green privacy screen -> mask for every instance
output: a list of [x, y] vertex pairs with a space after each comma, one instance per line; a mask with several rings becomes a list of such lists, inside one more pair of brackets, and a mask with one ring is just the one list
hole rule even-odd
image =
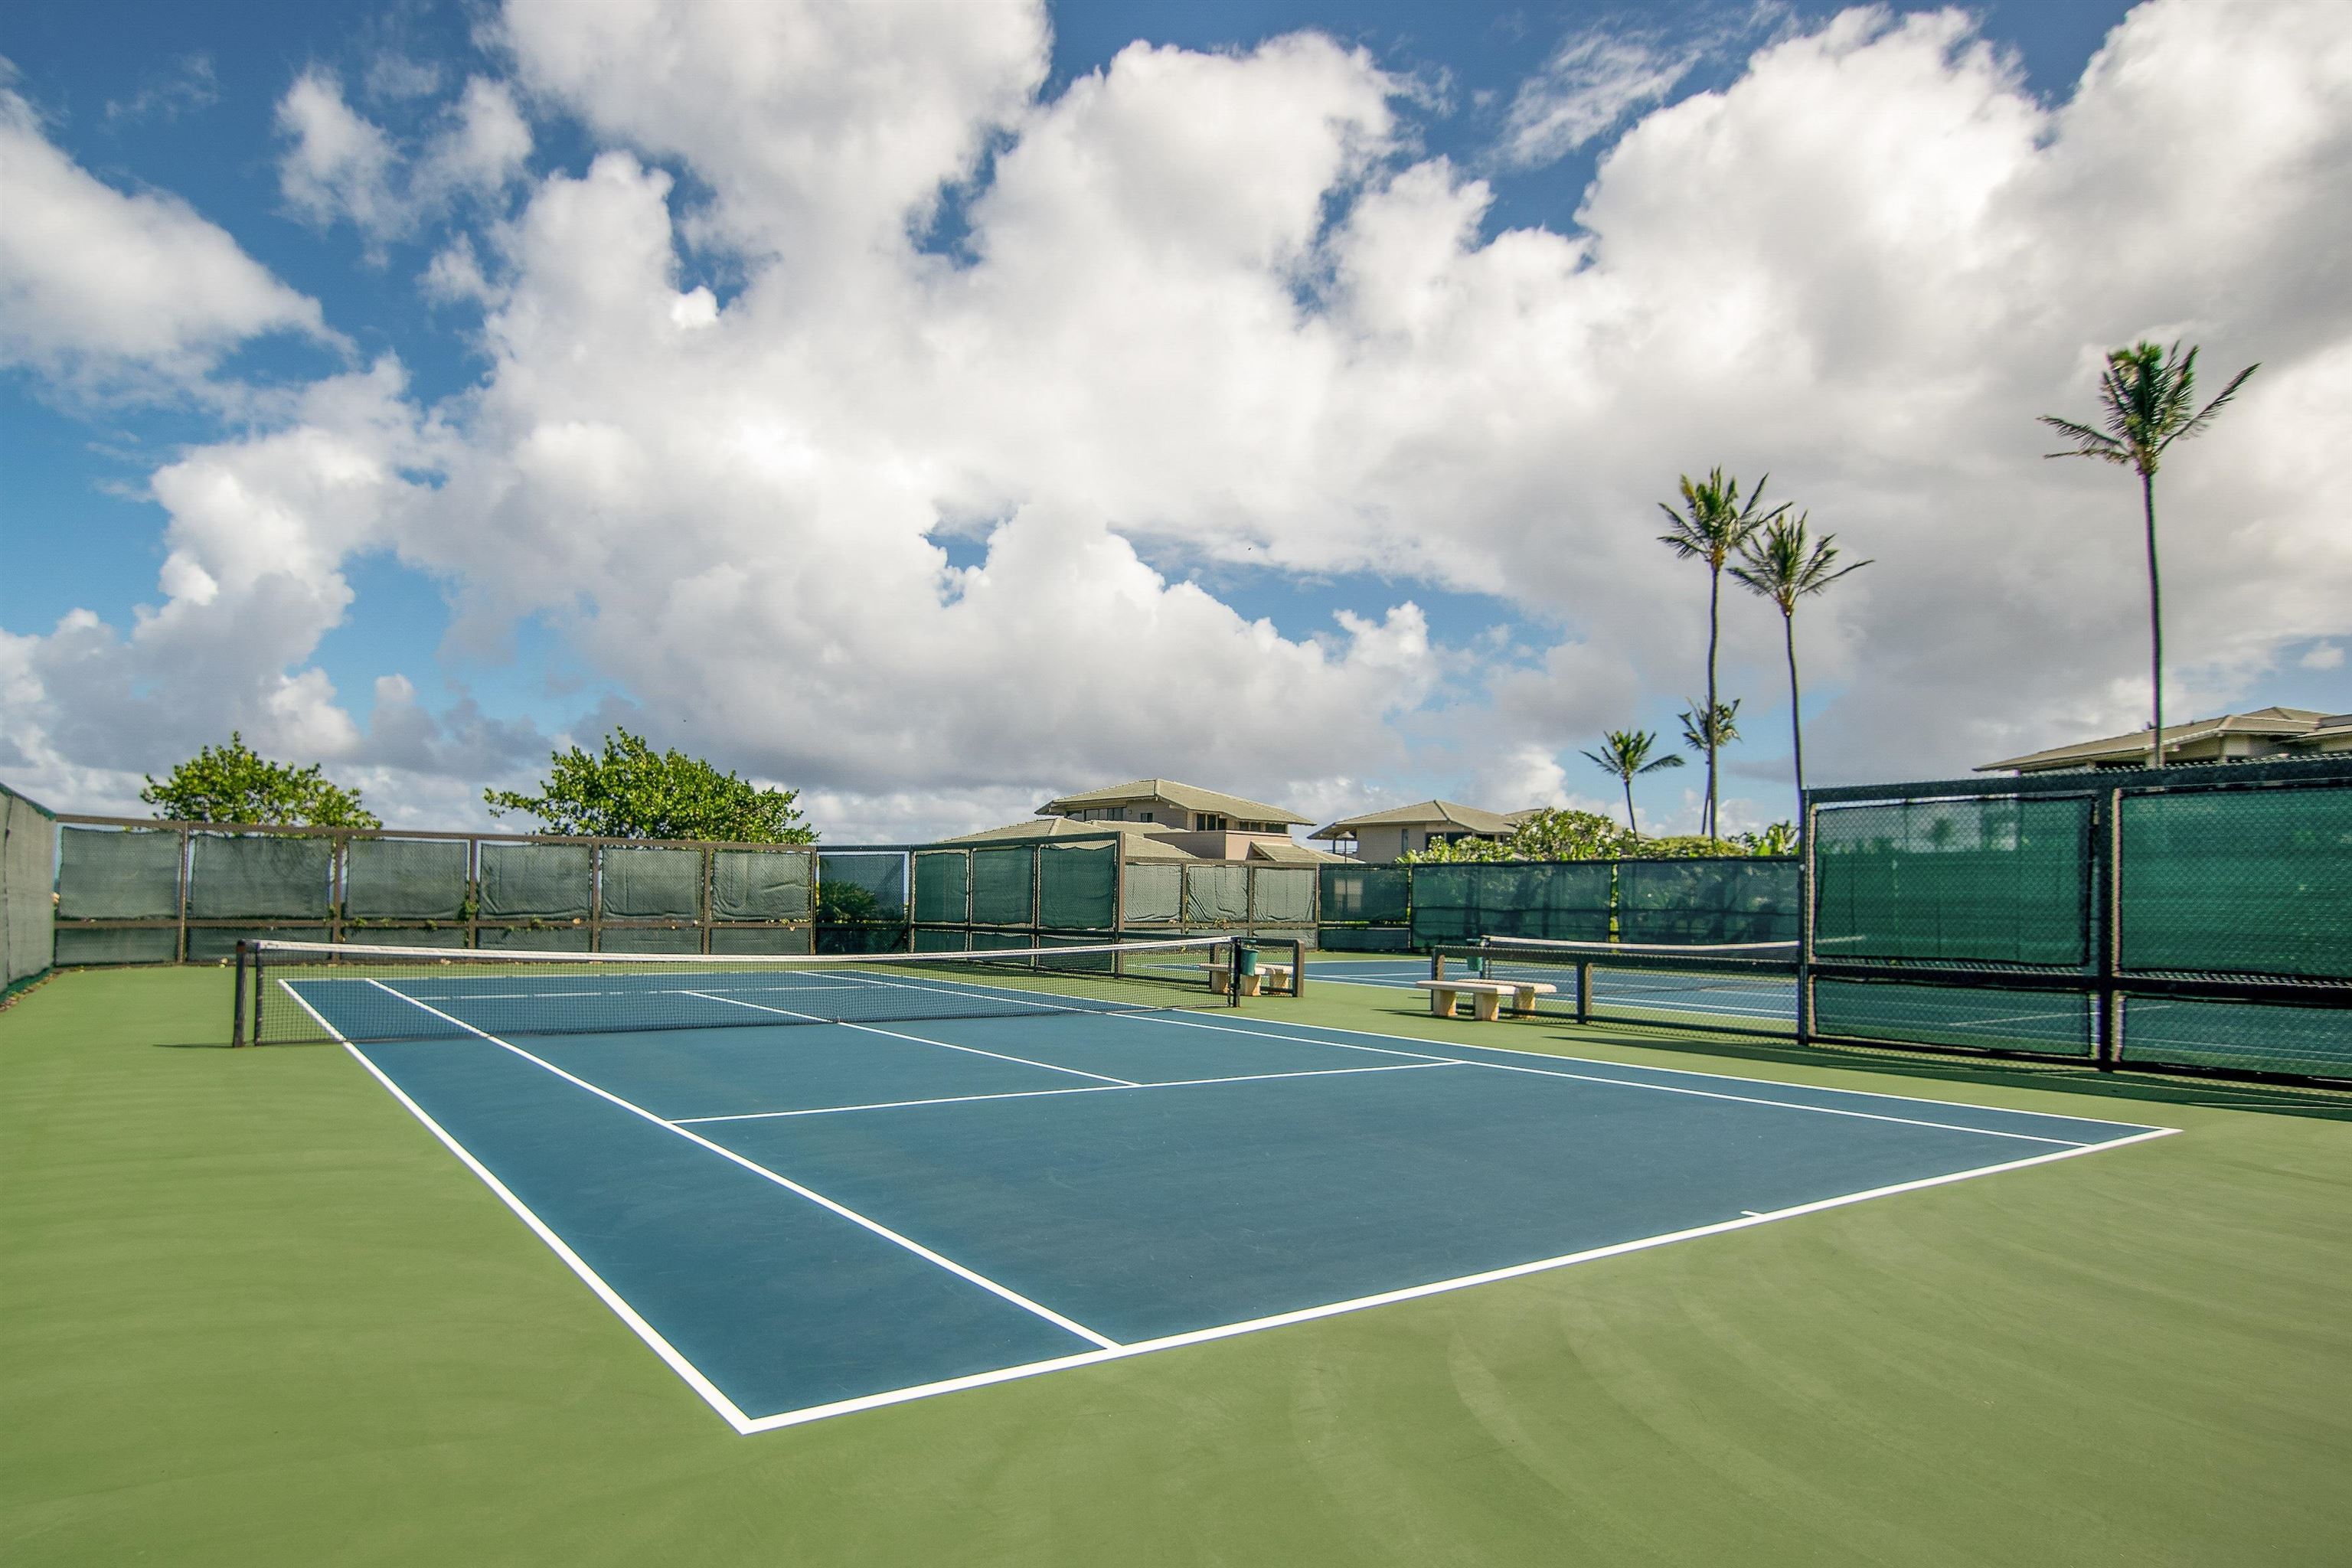
[[1128, 924], [1172, 924], [1178, 921], [1182, 910], [1182, 868], [1176, 863], [1130, 862], [1126, 866], [1122, 921]]
[[[718, 921], [804, 921], [810, 918], [813, 857], [806, 849], [780, 850], [720, 850], [713, 852], [713, 918]], [[800, 947], [739, 946], [722, 949], [714, 942], [713, 951], [746, 952], [805, 951], [805, 936], [799, 937]], [[736, 933], [745, 941], [761, 940], [757, 933]]]
[[1796, 860], [1709, 858], [1671, 860], [1631, 860], [1617, 863], [1618, 939], [1627, 943], [1743, 943], [1800, 940], [1800, 868]]
[[323, 919], [331, 913], [335, 846], [332, 838], [271, 835], [231, 836], [200, 833], [192, 836], [188, 913], [195, 919]]
[[[567, 920], [586, 918], [591, 907], [592, 852], [588, 846], [484, 843], [480, 848], [480, 915], [484, 920]], [[483, 933], [482, 946], [492, 945], [488, 932]]]
[[1188, 925], [1239, 925], [1247, 922], [1249, 867], [1239, 865], [1204, 864], [1183, 867], [1183, 921]]
[[1302, 926], [1314, 922], [1318, 877], [1317, 868], [1306, 867], [1253, 867], [1255, 922], [1261, 925]]
[[[602, 912], [605, 918], [698, 920], [702, 905], [703, 852], [689, 848], [606, 847], [602, 853]], [[626, 951], [666, 951], [641, 947]]]
[[902, 923], [907, 916], [907, 857], [898, 852], [850, 852], [818, 856], [819, 921], [844, 923]]
[[356, 921], [455, 921], [461, 918], [467, 891], [470, 846], [463, 840], [410, 840], [354, 838], [349, 845], [346, 871], [345, 918]]
[[1038, 927], [1049, 931], [1104, 931], [1117, 926], [1119, 847], [1114, 841], [1099, 844], [1043, 846], [1040, 849]]
[[[914, 852], [912, 858], [914, 919], [919, 925], [965, 924], [970, 921], [970, 852], [959, 849]], [[948, 951], [932, 943], [918, 942], [917, 951]]]
[[1412, 867], [1412, 930], [1415, 946], [1474, 941], [1483, 936], [1598, 941], [1610, 939], [1613, 875], [1611, 862], [1438, 864]]
[[1334, 925], [1403, 926], [1409, 920], [1412, 872], [1410, 867], [1370, 867], [1326, 865], [1318, 868], [1321, 923]]
[[2121, 798], [2120, 965], [2126, 972], [2175, 972], [2352, 980], [2352, 787], [2338, 785], [2126, 794]]
[[971, 921], [977, 925], [1034, 926], [1035, 869], [1036, 849], [1032, 847], [974, 849], [971, 858]]
[[51, 815], [42, 807], [0, 785], [0, 986], [11, 986], [42, 973], [51, 965], [54, 947], [52, 889], [58, 827]]
[[167, 919], [178, 916], [183, 836], [176, 830], [153, 831], [66, 826], [61, 829], [57, 916], [61, 919]]
[[2340, 1007], [2297, 1006], [2126, 994], [2119, 1058], [2125, 1063], [2352, 1079], [2352, 1012]]
[[2078, 992], [1823, 979], [1813, 981], [1813, 1031], [1822, 1037], [1902, 1045], [1926, 1045], [2077, 1058], [2090, 1058], [2094, 1045], [2093, 998]]
[[2094, 803], [2085, 796], [1927, 800], [1821, 808], [1815, 813], [1816, 897], [1815, 957], [1824, 963], [1891, 959], [2084, 971], [2093, 963], [2091, 832]]

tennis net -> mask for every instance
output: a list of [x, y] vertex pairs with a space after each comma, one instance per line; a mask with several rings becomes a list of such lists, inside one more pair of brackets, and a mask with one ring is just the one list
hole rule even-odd
[[489, 1036], [571, 1034], [1032, 1016], [1051, 1016], [1229, 1005], [1237, 999], [1233, 941], [1198, 939], [916, 953], [758, 955], [623, 954], [410, 948], [261, 941], [241, 947], [232, 1043], [362, 1042]]
[[1552, 987], [1521, 994], [1533, 1011], [1573, 1016], [1576, 1020], [1671, 1025], [1786, 1036], [1795, 1033], [1800, 943], [1792, 942], [1694, 944], [1647, 944], [1515, 938], [1490, 939], [1477, 946], [1439, 949], [1439, 974], [1468, 973], [1474, 963], [1480, 977], [1506, 984]]

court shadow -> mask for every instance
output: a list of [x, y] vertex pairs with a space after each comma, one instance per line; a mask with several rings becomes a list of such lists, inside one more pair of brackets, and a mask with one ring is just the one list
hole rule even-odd
[[[2089, 1099], [2228, 1109], [2352, 1122], [2352, 1090], [2261, 1082], [2189, 1073], [2105, 1072], [2084, 1065], [1829, 1046], [1799, 1046], [1791, 1042], [1696, 1030], [1646, 1029], [1634, 1033], [1612, 1025], [1544, 1026], [1546, 1020], [1535, 1026], [1543, 1039], [1572, 1052], [1578, 1046], [1606, 1044], [1694, 1057], [1859, 1071], [1912, 1081], [1987, 1084], [2079, 1095]], [[1386, 1009], [1393, 1017], [1426, 1017], [1425, 1010]], [[1462, 1041], [1481, 1046], [1517, 1044], [1507, 1037]]]
[[232, 1046], [226, 1039], [149, 1042], [152, 1048], [179, 1050], [216, 1050], [221, 1051], [258, 1049], [274, 1050], [313, 1048], [338, 1048], [338, 1043], [331, 1040], [303, 1040], [275, 1042], [252, 1042], [243, 1046]]

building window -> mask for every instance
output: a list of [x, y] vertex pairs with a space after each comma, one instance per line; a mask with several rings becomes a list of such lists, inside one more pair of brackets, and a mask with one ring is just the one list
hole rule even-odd
[[1227, 818], [1221, 815], [1202, 813], [1195, 815], [1194, 824], [1196, 831], [1224, 831], [1227, 826]]

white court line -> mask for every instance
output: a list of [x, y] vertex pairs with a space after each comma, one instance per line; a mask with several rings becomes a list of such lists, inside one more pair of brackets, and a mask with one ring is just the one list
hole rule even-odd
[[357, 1047], [331, 1024], [282, 978], [278, 984], [334, 1038], [425, 1128], [503, 1202], [634, 1332], [740, 1434], [757, 1430], [747, 1415], [658, 1331], [519, 1197]]
[[1961, 1172], [1906, 1182], [1721, 1222], [1324, 1305], [950, 1379], [754, 1418], [740, 1429], [748, 1433], [773, 1430], [837, 1415], [1004, 1382], [1223, 1339], [1535, 1274], [1698, 1237], [1734, 1231], [1900, 1194], [2054, 1162], [2170, 1135], [2178, 1130], [2158, 1128], [2105, 1143], [2069, 1148]]
[[823, 1194], [569, 1072], [520, 1047], [372, 979], [367, 983], [536, 1065], [557, 1077], [721, 1157], [816, 1205], [1082, 1339], [1106, 1348], [1115, 1348], [1118, 1342]]
[[1083, 1070], [866, 1025], [748, 1002], [712, 994], [690, 991], [683, 993], [703, 999], [816, 1023], [824, 1023], [890, 1037], [1094, 1079], [1103, 1084], [1132, 1088], [1140, 1086], [1135, 1081]]
[[[1873, 1112], [1803, 1104], [1800, 1102], [1671, 1085], [1646, 1083], [1598, 1074], [1587, 1074], [1459, 1058], [1439, 1058], [1492, 1069], [1600, 1084], [1613, 1087], [1663, 1092], [1813, 1113], [1918, 1126], [1953, 1131], [2080, 1147], [2105, 1147], [2106, 1142], [2085, 1143], [2079, 1140], [2062, 1139]], [[1418, 1054], [1316, 1038], [1151, 1015], [1139, 1015], [1142, 1021], [1258, 1035], [1262, 1037], [1325, 1045], [1338, 1048], [1395, 1055]], [[2046, 1113], [2020, 1112], [1988, 1107], [1969, 1107], [2008, 1115], [2042, 1115], [2049, 1119], [2097, 1121], [2087, 1118], [2054, 1118]], [[1880, 1098], [1906, 1100], [1909, 1103], [1955, 1104], [1886, 1095]], [[1722, 1075], [1732, 1081], [1771, 1083], [1768, 1080], [1746, 1079]], [[1373, 1035], [1370, 1037], [1408, 1039], [1412, 1037]], [[2113, 1126], [2134, 1126], [2142, 1124], [2096, 1123]], [[1832, 1091], [1867, 1095], [1869, 1091]], [[1346, 1033], [1371, 1034], [1367, 1031], [1339, 1030]], [[1552, 1056], [1551, 1060], [1580, 1060]], [[1295, 1027], [1323, 1027], [1306, 1024]], [[1477, 1047], [1500, 1050], [1511, 1047]], [[2157, 1129], [2169, 1132], [2178, 1129]]]
[[1335, 1068], [1189, 1079], [1097, 1085], [1063, 1089], [1003, 1092], [760, 1112], [673, 1118], [672, 1124], [679, 1126], [840, 1114], [849, 1112], [1035, 1098], [1124, 1092], [1285, 1079], [1393, 1072], [1471, 1064], [1439, 1059], [1426, 1062], [1409, 1062], [1370, 1068]]

